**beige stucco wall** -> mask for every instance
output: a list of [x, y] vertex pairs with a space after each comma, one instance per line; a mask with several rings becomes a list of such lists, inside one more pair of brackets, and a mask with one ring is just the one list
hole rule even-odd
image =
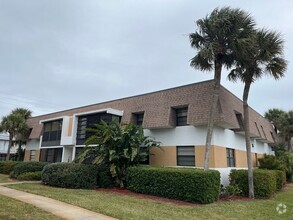
[[24, 161], [29, 161], [30, 157], [30, 150], [25, 150]]
[[150, 165], [159, 166], [176, 166], [177, 164], [177, 151], [176, 146], [162, 146], [161, 149], [157, 148], [155, 148], [151, 149], [150, 161]]
[[72, 136], [72, 131], [73, 121], [73, 117], [70, 117], [69, 121], [68, 130], [68, 136]]

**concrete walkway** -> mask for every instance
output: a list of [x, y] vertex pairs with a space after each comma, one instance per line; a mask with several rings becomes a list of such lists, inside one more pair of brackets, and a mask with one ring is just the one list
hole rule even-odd
[[5, 185], [16, 184], [16, 183], [6, 183], [0, 185], [0, 194], [1, 195], [15, 199], [26, 203], [31, 204], [53, 214], [60, 217], [65, 219], [76, 220], [114, 220], [115, 218], [110, 217], [91, 211], [72, 205], [52, 199], [45, 197], [32, 194], [17, 190], [8, 188], [1, 186], [1, 185]]

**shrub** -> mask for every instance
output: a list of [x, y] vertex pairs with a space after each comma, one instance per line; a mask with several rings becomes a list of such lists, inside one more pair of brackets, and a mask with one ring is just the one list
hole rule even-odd
[[275, 157], [276, 156], [271, 155], [267, 155], [265, 154], [263, 158], [258, 159], [259, 163], [259, 169], [277, 170], [286, 170], [286, 165], [280, 160]]
[[115, 181], [112, 176], [110, 170], [110, 168], [104, 165], [101, 165], [96, 167], [97, 171], [97, 186], [103, 188], [114, 187], [116, 186]]
[[31, 172], [23, 173], [17, 176], [17, 179], [20, 180], [37, 180], [35, 181], [41, 180], [41, 174], [42, 172], [40, 171], [36, 171], [38, 172]]
[[9, 174], [13, 171], [14, 167], [15, 166], [19, 163], [21, 162], [13, 161], [2, 161], [4, 162], [0, 162], [0, 173], [3, 174]]
[[44, 162], [32, 161], [27, 161], [25, 162], [21, 162], [14, 166], [13, 172], [13, 176], [16, 178], [20, 175], [25, 173], [41, 171], [43, 170], [44, 166], [48, 164], [49, 163]]
[[194, 203], [212, 203], [218, 199], [220, 191], [220, 173], [214, 170], [206, 171], [196, 169], [182, 168], [147, 167], [145, 166], [138, 166], [136, 167], [129, 167], [126, 172], [127, 187], [130, 191], [158, 196], [173, 199], [181, 200]]
[[277, 181], [276, 182], [277, 190], [280, 191], [282, 189], [286, 182], [286, 172], [284, 171], [278, 170], [274, 170], [276, 177]]
[[56, 163], [50, 164], [45, 166], [42, 172], [42, 182], [49, 185], [67, 188], [80, 188], [89, 189], [97, 187], [97, 167], [93, 165], [89, 165], [72, 163]]
[[233, 185], [229, 185], [225, 187], [224, 188], [222, 184], [221, 187], [221, 198], [225, 198], [230, 199], [234, 197], [234, 196], [241, 195], [242, 191], [237, 184]]
[[[276, 192], [277, 188], [277, 180], [275, 171], [269, 170], [253, 170], [254, 189], [255, 197], [258, 198], [270, 198], [273, 193]], [[248, 171], [246, 170], [232, 170], [229, 177], [230, 177], [230, 184], [233, 185], [237, 184], [241, 190], [242, 191], [242, 195], [247, 196], [248, 196], [249, 192], [248, 187]]]

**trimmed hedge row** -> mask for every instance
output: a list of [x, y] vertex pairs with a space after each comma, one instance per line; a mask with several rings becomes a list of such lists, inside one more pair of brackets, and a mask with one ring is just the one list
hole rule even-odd
[[220, 172], [213, 170], [205, 171], [197, 169], [179, 168], [151, 167], [140, 166], [128, 168], [126, 172], [127, 187], [130, 191], [173, 199], [181, 200], [194, 203], [211, 203], [215, 201], [219, 198], [220, 190]]
[[0, 164], [0, 173], [3, 174], [10, 174], [13, 170], [16, 165], [22, 162], [12, 161], [1, 161]]
[[[258, 169], [260, 170], [253, 170], [254, 188], [255, 197], [258, 198], [270, 198], [277, 189], [282, 185], [283, 187], [283, 173], [282, 175], [279, 171], [271, 170], [264, 170]], [[230, 178], [230, 184], [233, 185], [238, 185], [238, 187], [242, 190], [242, 194], [243, 196], [247, 196], [249, 195], [248, 184], [248, 171], [246, 170], [232, 170], [229, 176]]]
[[275, 173], [277, 180], [277, 185], [276, 183], [277, 189], [279, 192], [282, 189], [286, 182], [286, 173], [285, 171], [277, 170], [273, 170]]
[[98, 186], [102, 187], [106, 187], [113, 186], [113, 181], [110, 176], [108, 171], [106, 171], [104, 167], [100, 167], [93, 165], [82, 164], [72, 163], [56, 163], [50, 164], [45, 166], [42, 172], [42, 182], [49, 185], [54, 186], [68, 188], [75, 188], [92, 189]]
[[20, 175], [27, 173], [35, 172], [39, 172], [42, 171], [45, 166], [45, 165], [49, 164], [47, 162], [29, 161], [25, 161], [27, 162], [21, 162], [15, 165], [13, 169], [13, 177], [17, 178]]
[[35, 171], [37, 172], [28, 172], [21, 174], [17, 176], [17, 180], [23, 180], [21, 181], [25, 180], [25, 181], [29, 180], [33, 180], [37, 181], [41, 180], [41, 173], [43, 172], [39, 171]]

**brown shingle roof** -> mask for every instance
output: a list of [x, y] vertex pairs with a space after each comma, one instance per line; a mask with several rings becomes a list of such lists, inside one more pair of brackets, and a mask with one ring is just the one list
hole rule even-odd
[[[202, 125], [207, 124], [209, 107], [211, 102], [213, 85], [213, 80], [201, 82], [192, 84], [164, 90], [145, 94], [86, 106], [40, 116], [30, 118], [27, 122], [30, 127], [33, 128], [29, 138], [39, 138], [43, 126], [38, 122], [41, 120], [64, 116], [71, 116], [78, 113], [92, 111], [107, 108], [111, 108], [124, 111], [122, 121], [127, 123], [132, 121], [132, 114], [136, 112], [144, 112], [144, 120], [143, 124], [144, 128], [151, 128], [174, 127], [175, 125], [173, 108], [184, 106], [188, 106], [188, 124], [195, 125]], [[239, 128], [239, 125], [235, 115], [235, 110], [242, 113], [242, 101], [222, 86], [221, 87], [219, 99], [215, 119], [215, 123], [219, 126], [225, 127], [230, 129]], [[270, 124], [270, 123], [259, 114], [252, 109], [250, 109], [250, 129], [252, 134], [259, 136], [254, 122], [256, 122], [264, 128], [268, 142], [273, 142], [270, 132], [275, 132]]]

